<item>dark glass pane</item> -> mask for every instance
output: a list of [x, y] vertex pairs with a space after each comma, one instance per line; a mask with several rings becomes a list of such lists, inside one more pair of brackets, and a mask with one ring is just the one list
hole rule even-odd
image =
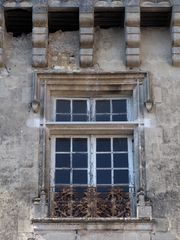
[[113, 115], [112, 117], [112, 121], [127, 121], [127, 114], [123, 114], [119, 115]]
[[108, 100], [97, 100], [96, 103], [96, 113], [110, 113], [110, 101]]
[[129, 193], [129, 186], [121, 186], [122, 191], [127, 193], [128, 191]]
[[97, 186], [96, 190], [97, 188], [97, 192], [101, 193], [101, 196], [104, 196], [106, 198], [108, 193], [111, 191], [111, 186]]
[[87, 170], [74, 170], [73, 173], [73, 184], [87, 184]]
[[75, 168], [87, 168], [88, 166], [87, 167], [88, 163], [87, 165], [88, 155], [85, 153], [86, 154], [82, 153], [76, 153], [72, 155], [72, 167]]
[[74, 138], [73, 141], [73, 152], [87, 152], [87, 139], [83, 138]]
[[56, 113], [70, 113], [70, 100], [57, 100], [56, 103]]
[[127, 138], [114, 138], [113, 141], [113, 151], [127, 151], [128, 149], [128, 147]]
[[128, 184], [129, 182], [128, 170], [114, 170], [114, 184]]
[[111, 154], [96, 154], [96, 167], [99, 168], [111, 168]]
[[112, 112], [115, 113], [126, 113], [127, 112], [126, 105], [126, 100], [112, 100]]
[[56, 154], [56, 168], [70, 168], [70, 154]]
[[88, 120], [88, 116], [86, 115], [73, 115], [73, 121], [87, 121]]
[[111, 184], [111, 170], [97, 170], [97, 184]]
[[113, 154], [114, 162], [114, 168], [128, 168], [128, 153], [120, 153], [116, 154]]
[[96, 151], [99, 152], [110, 152], [111, 150], [111, 142], [110, 140], [112, 139], [106, 138], [98, 138], [96, 141]]
[[55, 184], [70, 184], [70, 170], [56, 170], [55, 173]]
[[57, 138], [56, 141], [56, 152], [70, 152], [70, 138]]
[[110, 121], [110, 115], [96, 115], [96, 121]]
[[87, 113], [87, 101], [81, 100], [74, 100], [73, 103], [73, 113]]
[[56, 121], [62, 122], [71, 121], [71, 116], [68, 114], [64, 115], [60, 114], [56, 114]]

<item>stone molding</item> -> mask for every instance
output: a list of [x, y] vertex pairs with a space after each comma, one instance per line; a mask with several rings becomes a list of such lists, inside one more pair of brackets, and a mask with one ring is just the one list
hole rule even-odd
[[107, 0], [97, 0], [95, 3], [95, 7], [99, 7], [97, 8], [102, 7], [121, 7], [125, 4], [123, 4], [123, 0], [109, 0], [111, 1]]
[[117, 92], [118, 91], [132, 91], [138, 84], [142, 84], [147, 76], [147, 72], [135, 72], [131, 71], [110, 73], [111, 72], [99, 72], [97, 73], [92, 71], [86, 72], [71, 72], [67, 73], [52, 71], [40, 71], [35, 73], [34, 79], [33, 100], [39, 100], [40, 96], [40, 88], [46, 84], [46, 90], [49, 91], [49, 94], [53, 95], [53, 92], [59, 93], [65, 93], [65, 91], [72, 92], [77, 94], [78, 92], [82, 91], [86, 94], [91, 91], [102, 91], [107, 92], [111, 91], [113, 94], [113, 91]]
[[141, 6], [150, 7], [170, 7], [171, 5], [171, 1], [169, 0], [141, 0]]
[[128, 67], [139, 67], [140, 65], [140, 7], [138, 6], [132, 7], [126, 6], [125, 13], [125, 24], [126, 44], [126, 63]]
[[33, 218], [32, 221], [35, 232], [42, 231], [44, 232], [49, 231], [70, 230], [83, 229], [87, 230], [87, 225], [89, 229], [94, 230], [98, 229], [107, 230], [113, 230], [132, 231], [134, 230], [139, 231], [145, 231], [149, 232], [153, 230], [153, 228], [154, 220], [141, 219], [133, 218], [91, 218], [85, 219], [79, 218], [64, 218], [60, 219], [56, 218], [43, 218], [45, 219], [37, 218]]
[[47, 58], [48, 36], [48, 8], [47, 6], [43, 4], [44, 5], [35, 4], [33, 7], [33, 22], [32, 39], [32, 43], [33, 47], [32, 52], [32, 66], [35, 67], [46, 67], [48, 59]]

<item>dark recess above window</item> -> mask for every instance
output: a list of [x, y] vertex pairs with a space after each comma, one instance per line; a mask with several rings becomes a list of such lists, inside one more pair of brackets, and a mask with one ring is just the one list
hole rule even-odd
[[53, 33], [59, 30], [66, 31], [78, 31], [79, 29], [79, 12], [78, 8], [76, 9], [75, 9], [67, 11], [49, 12], [48, 14], [48, 18], [49, 32], [52, 33]]
[[98, 26], [102, 28], [119, 27], [124, 27], [124, 22], [125, 12], [123, 8], [117, 8], [115, 9], [102, 9], [104, 10], [95, 9], [94, 16], [94, 24], [96, 28]]
[[14, 37], [17, 37], [22, 35], [23, 34], [27, 34], [32, 32], [32, 9], [10, 9], [6, 10], [5, 11], [5, 23], [7, 32], [12, 32]]
[[171, 9], [168, 9], [164, 11], [157, 11], [159, 10], [152, 12], [154, 11], [142, 11], [141, 14], [141, 27], [168, 27], [170, 26], [171, 18]]

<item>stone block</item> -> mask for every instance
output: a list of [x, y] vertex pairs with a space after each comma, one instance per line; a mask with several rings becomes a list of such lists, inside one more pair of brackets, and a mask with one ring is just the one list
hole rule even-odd
[[157, 103], [162, 103], [162, 91], [160, 87], [154, 87], [153, 91], [154, 93], [154, 102]]
[[167, 219], [165, 218], [158, 218], [156, 219], [155, 228], [157, 232], [167, 232], [169, 227], [169, 223]]
[[140, 47], [140, 34], [136, 34], [132, 33], [130, 34], [126, 34], [126, 40], [127, 46], [128, 48], [132, 48], [132, 49], [136, 48], [136, 49]]
[[177, 240], [176, 236], [173, 234], [169, 232], [163, 233], [156, 232], [158, 233], [154, 233], [156, 234], [152, 236], [152, 240]]

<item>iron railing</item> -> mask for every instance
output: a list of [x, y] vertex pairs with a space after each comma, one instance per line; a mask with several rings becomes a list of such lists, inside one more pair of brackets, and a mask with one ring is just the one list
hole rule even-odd
[[57, 191], [54, 191], [53, 187], [50, 196], [50, 203], [51, 201], [50, 210], [50, 216], [56, 218], [68, 218], [72, 217], [74, 218], [78, 217], [85, 218], [103, 218], [116, 217], [123, 218], [132, 216], [132, 191], [125, 191], [120, 187], [114, 186], [116, 187], [109, 187], [105, 186], [101, 187], [73, 187], [61, 186], [54, 189]]

